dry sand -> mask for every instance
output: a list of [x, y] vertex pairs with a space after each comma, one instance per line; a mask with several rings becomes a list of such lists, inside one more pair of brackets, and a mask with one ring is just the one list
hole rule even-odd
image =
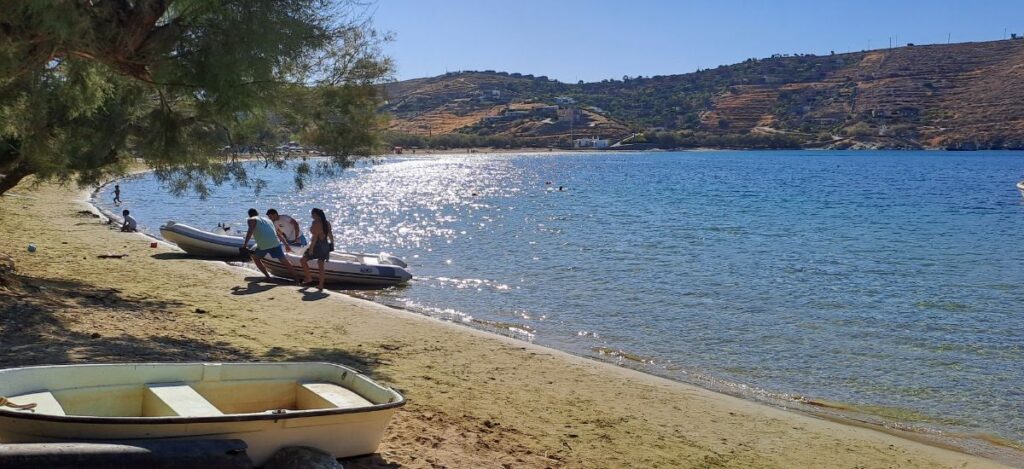
[[[220, 262], [193, 260], [165, 245], [152, 249], [143, 235], [119, 233], [88, 213], [80, 192], [49, 185], [14, 190], [23, 197], [0, 197], [0, 252], [13, 256], [19, 274], [0, 281], [0, 345], [5, 350], [0, 365], [13, 366], [91, 361], [322, 360], [350, 365], [403, 392], [409, 401], [391, 424], [378, 454], [346, 462], [352, 467], [1001, 467], [992, 461], [928, 445], [870, 429], [846, 425], [751, 402], [389, 308], [339, 294], [320, 295], [291, 285], [262, 282], [259, 276]], [[40, 248], [33, 254], [25, 250], [30, 241]], [[122, 258], [97, 258], [104, 254], [128, 254]]]

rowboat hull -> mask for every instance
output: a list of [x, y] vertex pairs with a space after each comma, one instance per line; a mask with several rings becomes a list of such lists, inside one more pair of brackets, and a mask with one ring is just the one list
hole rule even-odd
[[391, 416], [405, 401], [401, 395], [348, 368], [326, 363], [184, 363], [180, 364], [117, 364], [32, 367], [0, 371], [0, 393], [16, 403], [39, 402], [34, 410], [0, 409], [0, 441], [7, 443], [157, 439], [240, 439], [246, 441], [250, 458], [259, 466], [278, 449], [289, 446], [312, 446], [340, 458], [375, 453]]

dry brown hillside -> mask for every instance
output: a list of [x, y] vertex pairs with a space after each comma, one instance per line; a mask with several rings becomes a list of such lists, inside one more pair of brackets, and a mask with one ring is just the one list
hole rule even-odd
[[[569, 135], [592, 134], [621, 139], [636, 130], [646, 130], [646, 142], [666, 146], [708, 145], [717, 146], [774, 146], [920, 148], [1024, 148], [1024, 39], [989, 42], [917, 46], [824, 56], [800, 55], [748, 60], [742, 63], [681, 75], [641, 77], [572, 85], [534, 76], [493, 72], [462, 72], [389, 84], [385, 91], [388, 101], [384, 109], [392, 115], [392, 129], [398, 132], [431, 136], [452, 133], [480, 136], [499, 136], [567, 145]], [[531, 113], [515, 112], [526, 107], [546, 110]]]

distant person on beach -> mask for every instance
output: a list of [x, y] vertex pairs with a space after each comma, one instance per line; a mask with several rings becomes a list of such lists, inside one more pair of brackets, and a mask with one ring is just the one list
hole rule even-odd
[[114, 193], [114, 197], [113, 202], [116, 206], [121, 204], [121, 200], [120, 195], [121, 193], [119, 185], [115, 184]]
[[137, 221], [130, 214], [130, 210], [124, 209], [122, 213], [124, 221], [121, 228], [120, 232], [137, 232]]
[[278, 213], [276, 209], [271, 208], [266, 211], [267, 217], [273, 222], [277, 230], [284, 238], [288, 245], [300, 247], [306, 245], [307, 241], [305, 237], [302, 233], [298, 222], [292, 217], [288, 215]]
[[318, 289], [322, 291], [324, 289], [325, 279], [324, 273], [325, 269], [325, 264], [330, 258], [330, 252], [333, 250], [335, 241], [330, 223], [327, 221], [325, 213], [320, 208], [313, 208], [311, 211], [311, 216], [313, 220], [311, 226], [311, 245], [302, 256], [301, 263], [303, 269], [304, 275], [303, 285], [312, 285], [312, 280], [308, 264], [309, 260], [314, 259], [318, 260], [318, 268], [319, 276]]
[[[288, 270], [293, 279], [298, 278], [282, 247], [282, 243], [286, 243], [282, 235], [280, 235], [271, 221], [258, 215], [258, 210], [250, 208], [248, 212], [248, 229], [240, 250], [248, 252], [253, 261], [266, 278], [271, 279], [261, 259], [268, 254], [282, 263]], [[250, 239], [254, 239], [256, 243], [256, 250], [248, 251], [247, 247]], [[287, 244], [283, 244], [284, 249], [291, 251]]]

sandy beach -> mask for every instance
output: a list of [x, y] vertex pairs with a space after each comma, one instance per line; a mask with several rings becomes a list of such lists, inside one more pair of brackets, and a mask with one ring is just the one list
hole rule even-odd
[[[60, 363], [125, 361], [302, 360], [329, 361], [352, 366], [403, 392], [409, 401], [392, 422], [378, 454], [345, 462], [347, 467], [1004, 467], [998, 462], [941, 448], [873, 429], [843, 424], [763, 405], [356, 299], [342, 294], [301, 290], [293, 284], [264, 282], [259, 274], [219, 262], [193, 259], [166, 245], [150, 248], [150, 239], [138, 234], [121, 234], [95, 216], [79, 190], [46, 184], [34, 188], [24, 184], [0, 200], [0, 252], [14, 258], [17, 274], [0, 278], [0, 342], [7, 351], [0, 360], [4, 367]], [[26, 252], [28, 243], [37, 244], [37, 253]]]

